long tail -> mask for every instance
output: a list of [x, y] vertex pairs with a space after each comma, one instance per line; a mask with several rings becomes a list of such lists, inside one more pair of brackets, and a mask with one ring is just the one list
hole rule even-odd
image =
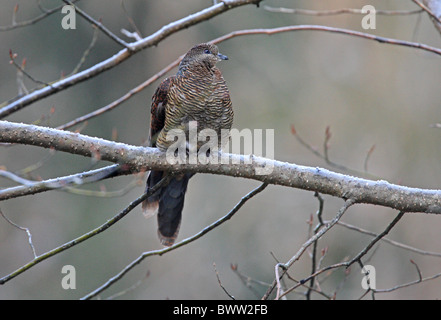
[[[191, 173], [187, 173], [173, 177], [167, 185], [159, 189], [151, 196], [144, 201], [142, 206], [144, 214], [149, 217], [157, 213], [158, 215], [158, 236], [162, 244], [166, 246], [172, 246], [177, 236], [179, 231], [184, 203], [185, 195], [189, 179], [194, 175]], [[165, 173], [162, 171], [151, 171], [148, 177], [147, 181], [146, 192], [163, 178]]]

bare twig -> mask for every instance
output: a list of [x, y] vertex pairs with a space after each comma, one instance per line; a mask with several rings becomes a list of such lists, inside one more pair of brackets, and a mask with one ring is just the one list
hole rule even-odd
[[[439, 20], [441, 17], [441, 2], [438, 0], [422, 0], [424, 5], [428, 8], [429, 11], [433, 22], [436, 29], [441, 33], [441, 22], [440, 24]], [[434, 18], [433, 16], [439, 17], [437, 18], [439, 19]]]
[[25, 231], [28, 237], [28, 242], [31, 248], [34, 258], [37, 258], [37, 256], [35, 248], [32, 241], [32, 235], [29, 229], [18, 225], [5, 216], [1, 209], [0, 210], [0, 214], [8, 223], [21, 230]]
[[69, 5], [73, 6], [75, 8], [75, 12], [77, 13], [87, 21], [98, 28], [100, 30], [106, 35], [118, 44], [123, 47], [129, 50], [131, 50], [131, 49], [127, 43], [123, 40], [118, 37], [113, 33], [99, 21], [97, 21], [90, 16], [85, 12], [68, 0], [61, 0], [64, 2]]
[[0, 169], [0, 176], [23, 185], [28, 186], [34, 183], [36, 182], [24, 178], [18, 175], [8, 171]]
[[4, 170], [0, 171], [0, 175], [4, 176], [23, 185], [2, 189], [0, 191], [0, 201], [37, 193], [53, 190], [68, 188], [77, 185], [81, 185], [120, 175], [129, 174], [134, 172], [115, 164], [109, 166], [85, 172], [57, 178], [40, 181], [34, 181], [26, 179]]
[[348, 266], [349, 266], [355, 262], [360, 262], [362, 257], [371, 249], [373, 245], [374, 245], [386, 235], [389, 233], [389, 232], [403, 216], [405, 213], [404, 211], [400, 211], [398, 215], [395, 218], [387, 227], [384, 231], [376, 236], [364, 249], [360, 251], [360, 253], [355, 256], [352, 260], [348, 262]]
[[363, 168], [364, 166], [364, 170], [367, 174], [368, 170], [368, 162], [370, 158], [370, 157], [375, 149], [375, 144], [371, 146], [371, 147], [366, 154], [366, 157], [365, 158]]
[[87, 57], [88, 56], [95, 45], [96, 41], [98, 38], [98, 30], [93, 24], [94, 31], [93, 36], [91, 42], [88, 47], [84, 52], [80, 60], [76, 66], [68, 76], [70, 76], [77, 73], [85, 62]]
[[[320, 194], [317, 192], [315, 192], [314, 196], [318, 199], [319, 203], [319, 208], [316, 213], [319, 222], [314, 229], [314, 234], [316, 234], [324, 225], [323, 219], [322, 218], [324, 205], [324, 201]], [[315, 241], [313, 245], [313, 249], [311, 255], [311, 262], [312, 273], [314, 273], [315, 272], [317, 267], [316, 264], [317, 251], [318, 241]], [[306, 293], [306, 299], [309, 300], [311, 294], [311, 290], [314, 286], [314, 279], [313, 277], [310, 281], [309, 287]]]
[[[377, 235], [365, 248], [351, 260], [331, 265], [316, 271], [306, 278], [302, 280], [296, 285], [290, 288], [280, 295], [280, 298], [297, 288], [299, 285], [311, 280], [311, 279], [316, 277], [322, 273], [330, 270], [343, 267], [347, 269], [355, 262], [359, 263], [361, 268], [363, 268], [363, 263], [362, 265], [361, 259], [371, 248], [391, 230], [402, 217], [406, 213], [401, 211], [394, 219], [381, 234]], [[329, 223], [333, 222], [338, 223], [339, 222], [334, 219]], [[375, 294], [378, 290], [371, 289]]]
[[134, 290], [144, 283], [148, 278], [150, 276], [150, 272], [148, 270], [146, 274], [146, 275], [135, 283], [129, 287], [111, 296], [106, 298], [106, 300], [112, 300], [118, 297], [125, 295], [130, 292]]
[[436, 21], [436, 22], [441, 24], [441, 19], [434, 13], [425, 5], [418, 0], [412, 0], [415, 4], [422, 8], [422, 10], [423, 10], [428, 13], [430, 17]]
[[441, 277], [441, 273], [440, 273], [424, 278], [420, 278], [417, 280], [402, 284], [390, 288], [384, 289], [374, 289], [376, 290], [370, 289], [377, 294], [380, 293], [387, 293], [391, 292], [407, 287], [413, 286], [413, 285], [428, 281]]
[[13, 54], [11, 49], [9, 52], [10, 59], [10, 63], [14, 65], [20, 73], [24, 75], [34, 82], [38, 84], [43, 84], [41, 85], [49, 86], [49, 84], [40, 80], [36, 79], [24, 70], [25, 62], [27, 60], [23, 60], [22, 66], [21, 64], [20, 66], [17, 62], [16, 64], [15, 58], [17, 57], [17, 54]]
[[88, 120], [98, 116], [115, 108], [125, 101], [129, 99], [136, 94], [140, 92], [147, 87], [153, 83], [172, 69], [177, 66], [183, 57], [184, 56], [180, 56], [177, 60], [174, 61], [150, 78], [136, 87], [132, 89], [124, 95], [116, 100], [105, 106], [90, 113], [83, 116], [77, 118], [63, 125], [57, 127], [57, 129], [64, 130], [69, 128], [80, 123]]
[[[324, 16], [344, 14], [365, 14], [362, 9], [349, 8], [345, 8], [325, 10], [314, 10], [293, 8], [273, 7], [266, 5], [262, 7], [269, 12], [297, 14], [315, 16]], [[419, 9], [417, 10], [395, 10], [397, 11], [389, 10], [376, 10], [376, 14], [385, 15], [389, 15], [393, 16], [398, 15], [409, 15], [421, 13], [424, 10]]]
[[251, 277], [244, 274], [238, 270], [238, 265], [236, 264], [231, 264], [231, 269], [239, 278], [244, 285], [254, 294], [256, 298], [260, 297], [260, 295], [258, 291], [254, 288], [252, 284], [257, 284], [261, 286], [267, 287], [271, 284], [262, 281], [251, 278]]
[[[328, 153], [329, 146], [329, 142], [332, 135], [329, 126], [326, 127], [325, 132], [325, 137], [323, 145], [324, 153], [323, 155], [315, 148], [305, 141], [298, 133], [294, 126], [295, 125], [291, 125], [291, 132], [299, 143], [310, 151], [315, 155], [326, 162], [326, 164], [333, 168], [355, 175], [360, 176], [366, 176], [373, 179], [377, 179], [379, 178], [371, 174], [366, 170], [363, 172], [350, 168], [330, 160]], [[365, 166], [370, 155], [369, 152], [365, 159]]]
[[[142, 39], [142, 35], [136, 24], [133, 19], [128, 13], [124, 3], [124, 0], [121, 0], [121, 6], [126, 17], [132, 27], [135, 31], [136, 32], [133, 32], [131, 37], [137, 40], [137, 41]], [[123, 32], [126, 36], [127, 34]], [[128, 32], [127, 30], [124, 31]]]
[[222, 284], [220, 278], [219, 274], [216, 268], [216, 264], [214, 262], [213, 265], [215, 272], [219, 285], [223, 290], [232, 300], [236, 300], [235, 297], [230, 294]]

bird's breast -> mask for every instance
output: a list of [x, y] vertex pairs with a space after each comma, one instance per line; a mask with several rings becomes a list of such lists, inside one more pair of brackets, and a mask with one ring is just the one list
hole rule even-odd
[[228, 89], [222, 76], [213, 73], [208, 75], [188, 74], [184, 76], [177, 77], [170, 89], [167, 97], [166, 116], [164, 129], [159, 138], [159, 144], [163, 149], [170, 143], [165, 141], [165, 137], [168, 131], [175, 129], [185, 130], [188, 135], [188, 130], [190, 121], [196, 121], [198, 134], [201, 130], [208, 129], [213, 129], [220, 136], [222, 129], [230, 129], [233, 118], [233, 114]]

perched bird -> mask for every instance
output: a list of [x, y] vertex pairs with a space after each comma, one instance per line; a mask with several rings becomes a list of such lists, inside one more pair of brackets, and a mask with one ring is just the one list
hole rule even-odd
[[[177, 74], [163, 80], [152, 97], [150, 130], [149, 137], [149, 146], [158, 148], [165, 152], [174, 141], [167, 141], [167, 133], [174, 129], [179, 129], [185, 131], [188, 142], [189, 121], [196, 121], [198, 133], [204, 129], [212, 129], [217, 133], [220, 149], [221, 147], [221, 129], [231, 129], [233, 118], [233, 111], [229, 91], [220, 71], [216, 66], [217, 62], [228, 59], [228, 57], [219, 53], [217, 46], [212, 44], [202, 43], [191, 48], [186, 54], [180, 64]], [[187, 185], [193, 173], [183, 173], [173, 176], [168, 184], [163, 186], [143, 202], [143, 211], [146, 216], [158, 215], [158, 235], [162, 245], [171, 246], [174, 242], [178, 233], [181, 221], [181, 217]], [[148, 173], [146, 192], [155, 185], [170, 172], [153, 170]]]

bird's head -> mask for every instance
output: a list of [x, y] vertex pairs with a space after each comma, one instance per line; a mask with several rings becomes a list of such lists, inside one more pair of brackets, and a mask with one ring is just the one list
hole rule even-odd
[[184, 57], [180, 64], [180, 68], [183, 67], [188, 66], [194, 63], [198, 64], [202, 64], [206, 65], [210, 69], [214, 67], [216, 63], [222, 60], [228, 60], [228, 57], [219, 53], [218, 47], [213, 44], [204, 43], [193, 46], [187, 53]]

